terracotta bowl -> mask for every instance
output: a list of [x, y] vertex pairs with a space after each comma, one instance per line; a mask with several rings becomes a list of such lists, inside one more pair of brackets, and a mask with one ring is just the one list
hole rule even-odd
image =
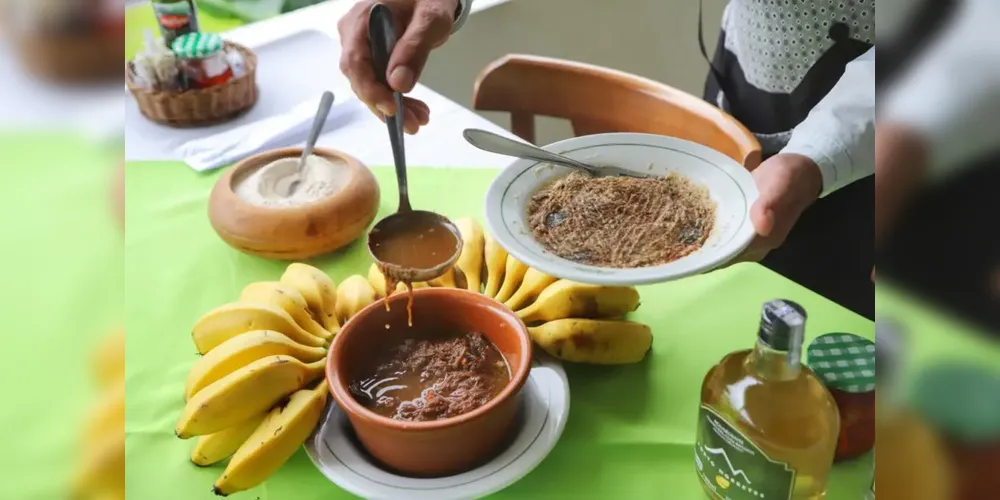
[[242, 200], [234, 192], [235, 182], [257, 169], [279, 159], [301, 156], [301, 148], [284, 148], [254, 155], [234, 165], [215, 184], [209, 203], [209, 216], [212, 226], [222, 239], [234, 248], [246, 253], [277, 260], [301, 260], [328, 253], [341, 248], [363, 235], [375, 217], [379, 207], [380, 189], [371, 171], [356, 159], [344, 153], [324, 148], [315, 148], [313, 154], [344, 164], [351, 172], [350, 179], [344, 188], [319, 201], [299, 207], [268, 208], [253, 205]]
[[355, 400], [348, 388], [360, 371], [374, 368], [360, 365], [371, 358], [373, 352], [393, 340], [393, 336], [407, 334], [407, 294], [397, 294], [388, 299], [392, 310], [386, 311], [385, 298], [362, 310], [343, 326], [333, 342], [328, 359], [327, 374], [333, 398], [348, 417], [361, 443], [373, 457], [392, 470], [412, 477], [438, 477], [456, 474], [475, 468], [495, 456], [511, 433], [520, 401], [519, 395], [529, 375], [532, 351], [531, 342], [526, 326], [510, 309], [483, 295], [460, 289], [427, 288], [414, 290], [413, 323], [419, 331], [454, 330], [483, 333], [501, 352], [509, 365], [512, 377], [510, 383], [498, 396], [482, 407], [460, 416], [429, 422], [405, 422], [381, 416], [367, 409]]

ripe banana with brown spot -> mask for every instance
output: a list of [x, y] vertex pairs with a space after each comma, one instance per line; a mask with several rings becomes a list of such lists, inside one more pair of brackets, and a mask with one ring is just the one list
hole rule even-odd
[[278, 282], [256, 282], [248, 285], [242, 290], [239, 301], [244, 302], [254, 302], [274, 305], [288, 312], [298, 325], [314, 336], [329, 340], [333, 335], [314, 319], [304, 298], [298, 290], [284, 283]]
[[254, 330], [272, 330], [283, 334], [303, 345], [315, 347], [323, 346], [327, 340], [311, 334], [298, 325], [292, 317], [284, 310], [271, 304], [236, 302], [221, 306], [205, 314], [193, 327], [192, 336], [200, 354], [206, 354], [226, 341], [240, 334]]
[[291, 263], [279, 280], [298, 290], [306, 301], [313, 316], [325, 329], [335, 335], [339, 331], [340, 323], [336, 314], [336, 294], [337, 286], [327, 274], [318, 268], [302, 263]]

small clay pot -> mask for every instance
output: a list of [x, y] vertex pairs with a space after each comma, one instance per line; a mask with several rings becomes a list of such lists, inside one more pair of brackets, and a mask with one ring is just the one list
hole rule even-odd
[[302, 148], [285, 148], [257, 154], [234, 165], [215, 184], [209, 202], [209, 216], [212, 226], [222, 239], [234, 248], [246, 253], [277, 260], [302, 260], [334, 251], [343, 247], [365, 234], [378, 211], [380, 199], [380, 189], [371, 171], [356, 159], [344, 153], [324, 148], [315, 148], [313, 154], [341, 164], [350, 171], [350, 179], [344, 187], [327, 198], [303, 206], [271, 208], [253, 205], [239, 198], [234, 191], [234, 183], [255, 170], [281, 158], [300, 157]]
[[[413, 291], [413, 330], [408, 328], [407, 308], [408, 294], [400, 293], [378, 301], [359, 312], [343, 326], [332, 344], [328, 358], [327, 375], [333, 398], [348, 417], [361, 443], [374, 458], [393, 471], [413, 477], [440, 477], [464, 472], [483, 464], [499, 452], [512, 431], [520, 401], [519, 395], [530, 373], [532, 346], [526, 325], [510, 309], [483, 295], [465, 290], [444, 288], [426, 288]], [[374, 353], [392, 343], [394, 336], [409, 336], [414, 332], [458, 331], [481, 332], [497, 347], [506, 359], [512, 375], [510, 383], [498, 396], [480, 408], [456, 417], [426, 422], [406, 422], [383, 417], [369, 410], [356, 401], [348, 389], [354, 378], [375, 367], [363, 365], [370, 362]], [[386, 312], [386, 299], [392, 308]]]

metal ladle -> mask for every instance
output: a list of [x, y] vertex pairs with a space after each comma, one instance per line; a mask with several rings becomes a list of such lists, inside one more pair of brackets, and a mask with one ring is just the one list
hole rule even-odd
[[[368, 251], [387, 277], [398, 282], [418, 282], [429, 281], [442, 276], [455, 266], [461, 252], [461, 235], [457, 227], [449, 219], [434, 212], [413, 210], [408, 197], [408, 192], [403, 128], [404, 108], [402, 94], [394, 91], [393, 96], [397, 111], [395, 115], [385, 117], [392, 149], [399, 192], [399, 204], [397, 212], [379, 221], [371, 231], [368, 238]], [[452, 254], [441, 256], [441, 262], [429, 267], [414, 268], [397, 262], [382, 261], [380, 246], [393, 237], [414, 227], [428, 227], [429, 225], [455, 235], [456, 245]], [[371, 9], [369, 17], [369, 38], [374, 72], [380, 83], [390, 88], [387, 78], [389, 60], [397, 40], [392, 14], [385, 5], [377, 3]]]
[[594, 177], [601, 177], [618, 176], [640, 178], [647, 178], [652, 176], [618, 167], [610, 166], [593, 166], [537, 147], [527, 143], [510, 139], [491, 132], [479, 129], [467, 129], [462, 133], [467, 142], [481, 150], [512, 157], [554, 164], [576, 169], [584, 172]]

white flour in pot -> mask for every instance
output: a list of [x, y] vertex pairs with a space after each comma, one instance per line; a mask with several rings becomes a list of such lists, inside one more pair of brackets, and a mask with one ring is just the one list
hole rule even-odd
[[284, 196], [288, 186], [294, 179], [299, 158], [283, 158], [266, 165], [235, 181], [234, 191], [239, 198], [248, 203], [261, 207], [280, 208], [296, 207], [309, 204], [328, 197], [343, 189], [349, 181], [350, 171], [345, 162], [341, 160], [331, 160], [311, 154], [306, 160], [299, 186], [291, 196]]

